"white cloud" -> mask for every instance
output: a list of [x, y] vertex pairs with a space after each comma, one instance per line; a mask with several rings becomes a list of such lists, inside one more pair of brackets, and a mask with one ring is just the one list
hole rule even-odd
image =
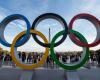
[[[20, 0], [20, 2], [17, 1], [19, 0], [11, 0], [13, 1], [9, 1], [9, 8], [7, 9], [1, 7], [0, 10], [0, 17], [1, 21], [2, 19], [10, 14], [18, 13], [21, 14], [25, 15], [30, 21], [31, 22], [33, 22], [33, 18], [34, 19], [39, 15], [48, 11], [50, 11], [47, 9], [50, 9], [51, 11], [50, 6], [53, 6], [48, 4], [49, 0], [37, 0], [35, 5], [35, 3], [32, 3], [35, 2], [35, 0], [33, 0], [33, 1], [34, 2], [28, 1], [30, 0]], [[68, 20], [67, 24], [70, 20], [72, 16], [73, 17], [76, 14], [85, 12], [83, 13], [89, 13], [95, 16], [99, 19], [100, 17], [100, 12], [99, 7], [100, 9], [100, 4], [99, 0], [90, 0], [92, 1], [86, 0], [81, 0], [83, 1], [78, 0], [79, 2], [79, 3], [75, 1], [74, 4], [73, 4], [67, 6], [65, 2], [65, 6], [64, 9], [63, 7], [58, 5], [57, 7], [57, 3], [55, 4], [53, 8], [54, 8], [53, 11], [55, 8], [55, 6], [60, 9], [57, 10], [59, 10], [63, 8], [65, 11], [61, 10], [60, 13], [60, 14], [64, 14], [60, 16], [64, 16], [64, 18]], [[66, 43], [66, 42], [61, 45], [61, 46], [57, 48], [57, 50], [62, 51], [68, 51], [68, 50], [72, 51], [72, 49], [75, 50], [80, 50], [80, 48], [79, 47], [75, 47], [77, 46], [72, 44], [68, 41], [70, 40], [65, 40], [69, 43]], [[36, 51], [40, 50], [40, 51], [44, 48], [39, 47], [36, 43], [28, 41], [30, 42], [25, 46], [19, 49], [22, 50], [27, 50], [31, 51], [35, 50]], [[24, 22], [14, 22], [10, 24], [13, 25], [20, 28], [20, 29], [24, 30], [26, 29], [25, 25], [26, 26]], [[50, 25], [52, 24], [46, 24], [43, 26], [58, 26], [58, 24], [57, 24], [53, 23], [55, 24]], [[92, 40], [93, 37], [94, 39], [94, 36], [89, 35], [89, 39]], [[53, 29], [55, 30], [51, 30], [54, 32], [58, 31], [58, 28]], [[33, 49], [33, 47], [31, 46], [36, 45], [35, 49]], [[68, 8], [68, 6], [72, 9], [70, 10], [67, 10]], [[82, 26], [80, 24], [82, 24], [82, 22], [79, 24], [78, 25], [78, 26]], [[94, 48], [92, 49], [98, 49], [100, 46], [97, 48], [98, 47]], [[71, 14], [70, 12], [72, 10]], [[66, 13], [63, 12], [67, 11], [66, 12]], [[44, 29], [43, 29], [44, 31], [46, 30]], [[61, 5], [63, 4], [62, 2]], [[76, 4], [75, 6], [73, 5]], [[11, 6], [14, 5], [13, 7]], [[10, 11], [9, 9], [10, 7]], [[28, 46], [30, 47], [27, 47]]]

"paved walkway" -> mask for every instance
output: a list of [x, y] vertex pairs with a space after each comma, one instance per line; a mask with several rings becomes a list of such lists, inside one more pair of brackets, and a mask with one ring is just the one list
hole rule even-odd
[[13, 68], [7, 67], [9, 68], [0, 68], [0, 80], [24, 80], [22, 79], [27, 80], [100, 80], [100, 70], [99, 68], [95, 68], [89, 69], [83, 68], [79, 70], [75, 71], [66, 71], [62, 69], [46, 69], [42, 68], [36, 69], [32, 71], [28, 71], [22, 70], [18, 68]]

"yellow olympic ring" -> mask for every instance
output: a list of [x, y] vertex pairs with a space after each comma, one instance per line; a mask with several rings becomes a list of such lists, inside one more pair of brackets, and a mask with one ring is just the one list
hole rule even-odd
[[[27, 32], [25, 31], [22, 32], [15, 37], [12, 43], [11, 48], [11, 53], [10, 51], [12, 58], [12, 59], [16, 65], [23, 69], [30, 70], [31, 70], [40, 66], [45, 63], [45, 61], [49, 54], [49, 48], [46, 47], [44, 55], [43, 55], [41, 60], [37, 63], [30, 65], [26, 65], [19, 62], [15, 56], [14, 52], [15, 54], [15, 48], [17, 50], [15, 46], [16, 43], [19, 39], [21, 37]], [[34, 33], [38, 35], [43, 39], [46, 44], [48, 43], [48, 41], [44, 35], [40, 32], [35, 30], [30, 30], [30, 33]]]

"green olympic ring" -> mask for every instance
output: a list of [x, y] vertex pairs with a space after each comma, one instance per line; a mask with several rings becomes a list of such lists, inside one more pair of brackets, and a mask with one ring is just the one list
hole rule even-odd
[[[80, 63], [73, 65], [67, 65], [66, 63], [66, 65], [62, 63], [58, 60], [54, 51], [54, 46], [55, 42], [59, 36], [63, 35], [65, 31], [64, 30], [59, 32], [54, 36], [54, 37], [51, 42], [51, 44], [50, 49], [52, 58], [55, 62], [55, 63], [64, 69], [69, 70], [75, 70], [83, 66], [89, 59], [89, 54], [90, 56], [89, 49], [88, 47], [83, 47], [85, 53], [86, 53], [83, 59]], [[72, 30], [68, 31], [72, 33], [79, 38], [79, 40], [83, 41], [83, 42], [87, 43], [87, 41], [83, 35], [78, 32], [74, 30]], [[74, 42], [74, 41], [73, 40], [73, 42]]]

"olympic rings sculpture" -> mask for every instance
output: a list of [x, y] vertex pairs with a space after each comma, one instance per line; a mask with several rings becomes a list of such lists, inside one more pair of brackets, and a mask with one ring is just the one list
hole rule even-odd
[[[52, 58], [55, 62], [55, 63], [64, 69], [69, 70], [75, 70], [83, 66], [89, 59], [89, 55], [90, 55], [89, 51], [89, 47], [93, 47], [98, 45], [100, 42], [100, 22], [97, 18], [92, 15], [86, 13], [82, 13], [77, 15], [72, 18], [68, 26], [66, 22], [60, 15], [53, 13], [46, 13], [44, 14], [43, 14], [37, 17], [34, 21], [32, 25], [32, 28], [30, 24], [30, 23], [26, 17], [22, 15], [18, 14], [14, 14], [6, 17], [0, 24], [0, 43], [5, 46], [7, 47], [11, 47], [10, 54], [11, 52], [12, 59], [16, 65], [23, 69], [25, 69], [30, 70], [38, 67], [45, 63], [46, 60], [49, 54], [49, 49], [52, 57]], [[43, 57], [42, 55], [42, 59], [37, 63], [30, 65], [23, 64], [17, 60], [17, 57], [16, 59], [15, 54], [17, 54], [17, 47], [19, 47], [25, 44], [25, 43], [29, 40], [31, 33], [33, 37], [36, 42], [40, 45], [46, 48]], [[82, 56], [83, 56], [82, 58], [77, 64], [71, 65], [61, 63], [57, 58], [55, 53], [54, 48], [55, 47], [59, 46], [67, 37], [68, 34], [69, 36], [73, 43], [74, 43], [79, 46], [83, 48], [83, 52]], [[50, 19], [48, 18], [54, 19], [61, 23], [62, 27], [63, 25], [64, 30], [57, 33], [53, 38], [51, 42], [52, 43], [48, 43], [48, 40], [46, 38], [40, 31], [36, 30], [36, 28], [39, 23], [40, 22], [45, 19]], [[77, 20], [78, 19], [85, 19], [91, 22], [95, 27], [97, 31], [97, 35], [96, 39], [93, 43], [89, 44], [88, 43], [84, 36], [80, 33], [79, 32], [72, 29], [73, 28], [73, 24], [75, 20]], [[17, 19], [19, 19], [25, 21], [27, 25], [27, 30], [20, 33], [15, 37], [12, 43], [13, 44], [8, 43], [5, 39], [4, 37], [4, 33], [5, 27], [12, 21]], [[46, 43], [44, 43], [39, 40], [38, 41], [37, 35], [41, 37], [44, 41]], [[63, 35], [62, 39], [56, 43], [55, 43], [57, 39], [58, 38]]]

